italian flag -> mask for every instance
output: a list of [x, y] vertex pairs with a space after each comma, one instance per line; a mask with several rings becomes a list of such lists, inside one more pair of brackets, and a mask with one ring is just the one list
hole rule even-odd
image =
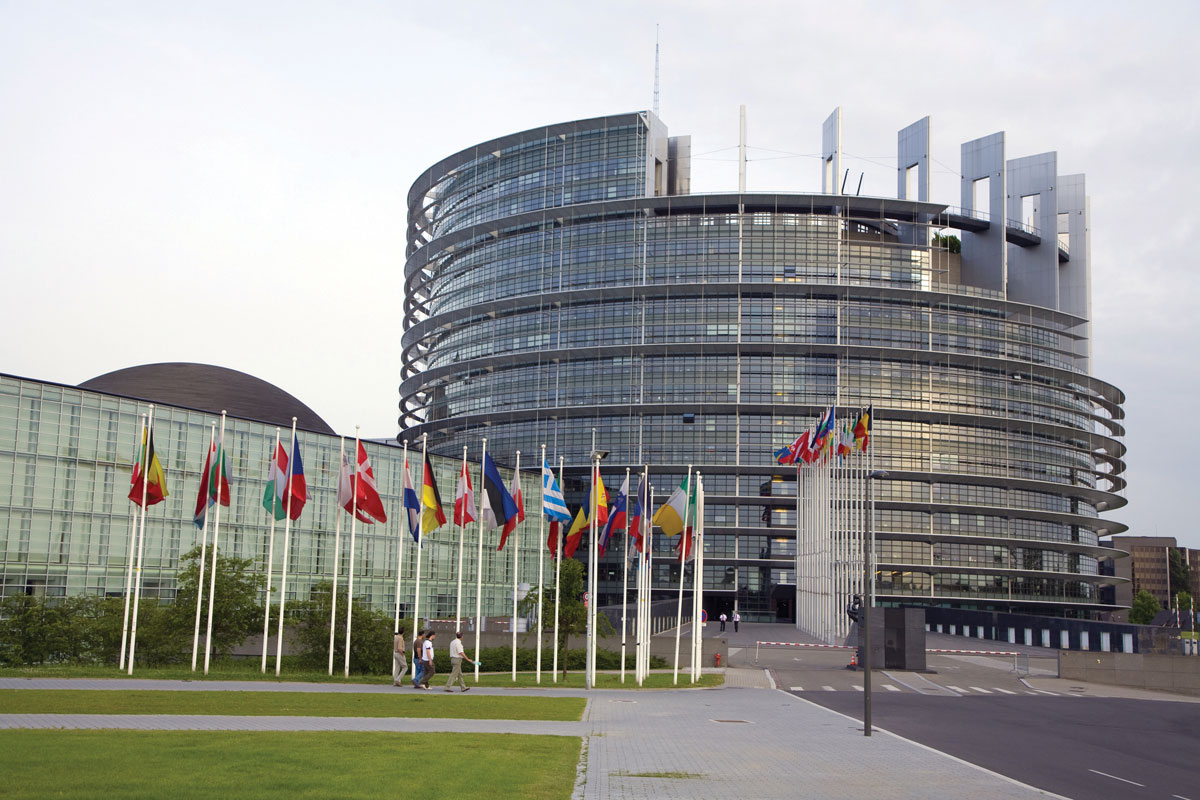
[[263, 497], [263, 506], [268, 512], [273, 514], [276, 521], [283, 521], [286, 515], [285, 489], [287, 484], [287, 476], [288, 458], [286, 452], [281, 443], [277, 443], [277, 449], [268, 474], [269, 479]]

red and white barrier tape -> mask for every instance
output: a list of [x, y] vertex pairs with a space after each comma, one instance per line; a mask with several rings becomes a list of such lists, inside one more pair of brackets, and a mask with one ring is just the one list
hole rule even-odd
[[[786, 642], [774, 642], [760, 641], [755, 644], [761, 646], [776, 646], [844, 650], [857, 650], [856, 646], [843, 646], [823, 644], [817, 644]], [[926, 649], [926, 653], [938, 653], [984, 655], [997, 655], [1010, 656], [1021, 655], [1017, 651], [994, 651], [947, 649]]]

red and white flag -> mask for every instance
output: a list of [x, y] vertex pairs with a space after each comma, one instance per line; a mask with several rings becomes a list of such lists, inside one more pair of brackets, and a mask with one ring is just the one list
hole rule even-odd
[[520, 476], [519, 472], [514, 470], [514, 474], [510, 489], [510, 493], [516, 505], [517, 513], [505, 523], [502, 533], [501, 539], [498, 550], [502, 550], [510, 533], [515, 529], [518, 523], [524, 521], [525, 517], [520, 481]]
[[358, 445], [356, 474], [354, 480], [356, 501], [358, 510], [365, 513], [381, 523], [387, 523], [387, 515], [378, 491], [370, 462], [361, 440]]
[[454, 502], [453, 523], [461, 526], [476, 520], [475, 512], [476, 506], [469, 471], [464, 460], [459, 477]]

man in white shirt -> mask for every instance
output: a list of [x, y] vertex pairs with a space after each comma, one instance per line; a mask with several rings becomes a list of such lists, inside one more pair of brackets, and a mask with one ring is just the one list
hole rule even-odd
[[735, 611], [733, 615], [733, 619], [734, 631], [738, 632], [740, 620], [740, 614]]
[[719, 618], [720, 624], [719, 632], [724, 632], [726, 628], [727, 615], [725, 613], [721, 613]]
[[402, 686], [402, 680], [408, 668], [406, 657], [405, 640], [402, 630], [397, 630], [394, 636], [393, 686]]
[[423, 644], [422, 657], [422, 665], [421, 688], [425, 689], [429, 689], [429, 682], [435, 673], [433, 641], [436, 635], [435, 631], [429, 630]]
[[[461, 671], [462, 663], [465, 658], [465, 652], [461, 641], [463, 632], [459, 631], [450, 645], [450, 654], [452, 669], [444, 691], [451, 692], [456, 682], [461, 688], [462, 693], [470, 690], [465, 683]], [[467, 659], [471, 664], [476, 663]]]

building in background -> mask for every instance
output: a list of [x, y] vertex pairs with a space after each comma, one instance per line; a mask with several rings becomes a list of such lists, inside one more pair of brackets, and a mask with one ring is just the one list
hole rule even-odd
[[[1126, 580], [1114, 586], [1114, 601], [1117, 606], [1126, 608], [1131, 605], [1133, 596], [1143, 590], [1148, 591], [1165, 607], [1173, 607], [1175, 592], [1186, 591], [1195, 598], [1200, 587], [1200, 550], [1178, 547], [1175, 537], [1114, 536], [1110, 542], [1118, 551], [1118, 557], [1111, 559], [1111, 568], [1114, 575]], [[1171, 583], [1169, 576], [1169, 560], [1171, 550], [1176, 550], [1185, 564], [1189, 567], [1190, 586], [1177, 586]], [[1122, 557], [1122, 553], [1128, 553], [1128, 557]]]
[[[200, 531], [192, 522], [212, 422], [219, 423], [222, 408], [237, 414], [227, 418], [225, 435], [231, 475], [231, 507], [221, 509], [220, 553], [252, 560], [255, 569], [266, 570], [271, 517], [262, 504], [277, 429], [288, 448], [292, 416], [298, 417], [298, 438], [309, 498], [298, 521], [292, 524], [287, 601], [308, 600], [312, 586], [333, 576], [337, 519], [342, 518], [339, 587], [346, 587], [351, 518], [335, 504], [342, 442], [353, 465], [354, 439], [340, 437], [308, 407], [282, 390], [244, 373], [200, 364], [158, 364], [117, 371], [74, 387], [0, 374], [0, 590], [5, 596], [20, 593], [57, 597], [82, 594], [123, 594], [134, 505], [127, 498], [143, 412], [154, 402], [154, 440], [170, 494], [166, 500], [147, 509], [143, 597], [173, 599], [180, 556], [199, 544]], [[364, 442], [388, 517], [387, 525], [357, 525], [354, 595], [391, 614], [395, 604], [398, 546], [405, 546], [400, 602], [402, 613], [412, 614], [416, 550], [404, 524], [400, 501], [403, 484], [403, 448], [388, 441]], [[449, 525], [427, 535], [422, 558], [421, 617], [454, 618], [459, 533]], [[485, 533], [484, 615], [507, 616], [511, 613], [512, 560], [509, 551], [495, 553], [496, 530]], [[447, 517], [451, 515], [459, 459], [431, 458]], [[476, 525], [466, 531], [470, 551], [463, 588], [463, 609], [474, 613]], [[277, 603], [283, 544], [283, 522], [276, 527], [273, 597]], [[522, 545], [535, 556], [536, 514], [529, 514], [534, 523], [521, 526]], [[536, 584], [537, 557], [524, 557], [519, 581]], [[524, 481], [527, 508], [540, 503], [540, 486], [535, 479]], [[409, 453], [415, 487], [421, 486], [420, 445]]]
[[[1059, 175], [1055, 152], [1010, 159], [1003, 132], [961, 145], [961, 196], [954, 207], [930, 198], [931, 124], [927, 117], [898, 132], [896, 198], [844, 195], [840, 108], [822, 129], [822, 190], [812, 194], [754, 193], [690, 194], [690, 137], [673, 137], [654, 113], [632, 113], [545, 126], [491, 140], [449, 156], [421, 174], [410, 188], [400, 415], [401, 436], [429, 435], [433, 450], [452, 457], [467, 445], [474, 458], [484, 435], [496, 453], [533, 452], [543, 443], [567, 464], [568, 488], [580, 500], [592, 445], [610, 452], [603, 471], [610, 488], [647, 464], [659, 498], [679, 483], [690, 464], [703, 473], [707, 490], [705, 603], [710, 615], [737, 608], [747, 621], [796, 618], [795, 473], [771, 457], [832, 405], [842, 417], [874, 405], [873, 464], [890, 475], [877, 486], [878, 596], [881, 602], [1088, 616], [1106, 610], [1099, 587], [1121, 581], [1099, 573], [1100, 537], [1125, 530], [1098, 513], [1124, 505], [1122, 391], [1091, 375], [1089, 210], [1084, 175]], [[621, 555], [612, 552], [602, 565], [601, 604], [620, 601]], [[677, 567], [660, 557], [653, 584], [662, 591], [675, 584]]]

